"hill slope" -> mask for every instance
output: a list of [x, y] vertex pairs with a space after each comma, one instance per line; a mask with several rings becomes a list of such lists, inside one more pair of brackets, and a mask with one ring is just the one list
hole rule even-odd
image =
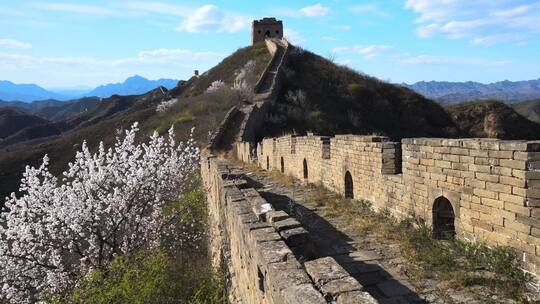
[[59, 121], [66, 120], [85, 112], [90, 111], [97, 107], [100, 101], [100, 98], [92, 97], [81, 98], [81, 99], [63, 102], [49, 106], [39, 107], [35, 110], [31, 111], [31, 113], [51, 121]]
[[534, 122], [539, 123], [540, 123], [540, 99], [536, 100], [533, 100], [517, 103], [511, 105], [514, 109], [517, 112], [523, 116]]
[[[66, 123], [78, 126], [53, 139], [35, 144], [11, 146], [0, 150], [0, 205], [6, 195], [16, 190], [25, 165], [38, 165], [45, 154], [51, 158], [51, 170], [55, 175], [61, 172], [73, 157], [83, 140], [86, 140], [89, 146], [95, 148], [100, 140], [109, 146], [118, 134], [114, 131], [128, 128], [137, 121], [141, 130], [141, 136], [150, 135], [154, 130], [164, 134], [172, 124], [179, 139], [186, 139], [195, 126], [194, 135], [201, 147], [206, 144], [209, 133], [217, 128], [228, 110], [242, 101], [242, 97], [232, 90], [226, 88], [215, 93], [204, 93], [210, 84], [218, 79], [224, 81], [228, 87], [232, 86], [236, 75], [248, 61], [252, 60], [256, 63], [255, 68], [257, 74], [261, 72], [271, 58], [263, 44], [240, 49], [212, 69], [197, 78], [193, 78], [186, 82], [180, 82], [178, 86], [168, 91], [164, 89], [157, 89], [142, 95], [124, 96], [115, 96], [101, 101], [98, 107], [66, 121]], [[156, 112], [156, 106], [161, 102], [178, 99], [165, 113]]]
[[29, 127], [43, 125], [48, 123], [48, 121], [44, 119], [37, 116], [24, 113], [14, 109], [8, 108], [2, 108], [0, 111], [0, 139], [3, 139], [13, 134], [18, 132], [23, 129]]
[[440, 81], [418, 82], [411, 85], [403, 84], [403, 86], [407, 87], [429, 98], [446, 103], [456, 103], [477, 100], [487, 100], [492, 99], [510, 102], [522, 101], [531, 99], [540, 98], [540, 79], [535, 80], [510, 82], [512, 81], [504, 81], [487, 84], [475, 82], [448, 82]]
[[[311, 131], [324, 135], [352, 133], [357, 134], [384, 134], [393, 138], [429, 136], [434, 137], [450, 137], [493, 136], [505, 138], [534, 138], [538, 126], [515, 113], [510, 107], [503, 108], [498, 103], [484, 107], [461, 106], [447, 110], [438, 104], [406, 88], [386, 83], [335, 64], [315, 54], [296, 49], [291, 53], [282, 81], [283, 86], [269, 118], [259, 136], [277, 135], [289, 132], [301, 133]], [[142, 95], [114, 96], [103, 100], [94, 108], [72, 118], [50, 125], [60, 128], [67, 126], [69, 130], [56, 137], [35, 143], [10, 146], [0, 151], [0, 198], [17, 189], [18, 182], [26, 165], [38, 165], [44, 154], [48, 154], [51, 160], [51, 169], [54, 174], [60, 173], [72, 158], [84, 139], [94, 149], [101, 140], [108, 146], [115, 140], [116, 130], [127, 129], [136, 120], [144, 137], [154, 131], [164, 134], [171, 125], [175, 125], [175, 133], [181, 139], [187, 138], [191, 129], [195, 126], [194, 136], [201, 146], [205, 146], [210, 132], [216, 130], [230, 107], [246, 103], [246, 96], [231, 88], [236, 77], [251, 60], [254, 74], [260, 75], [271, 59], [264, 44], [254, 46], [240, 49], [213, 68], [198, 77], [194, 77], [169, 90], [162, 88], [155, 89]], [[224, 87], [214, 92], [207, 92], [207, 88], [218, 79], [224, 83]], [[156, 106], [167, 103], [167, 110], [158, 113]], [[487, 119], [488, 129], [478, 127]]]
[[450, 137], [457, 135], [457, 129], [449, 114], [439, 105], [408, 89], [387, 83], [336, 64], [315, 54], [295, 48], [291, 53], [286, 68], [282, 91], [273, 112], [273, 124], [269, 125], [265, 135], [276, 135], [294, 131], [301, 134], [309, 130], [322, 135], [328, 135], [352, 133], [357, 134], [383, 134], [394, 138], [423, 136]]
[[456, 121], [462, 137], [486, 137], [508, 139], [530, 139], [528, 140], [540, 139], [540, 124], [533, 122], [522, 116], [509, 106], [501, 102], [495, 101], [484, 101], [480, 102], [472, 102], [454, 105], [446, 107]]

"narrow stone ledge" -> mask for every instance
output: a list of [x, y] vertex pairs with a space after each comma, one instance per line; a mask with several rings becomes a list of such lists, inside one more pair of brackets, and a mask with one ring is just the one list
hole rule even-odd
[[281, 236], [285, 241], [288, 246], [293, 247], [304, 246], [302, 245], [308, 244], [310, 239], [309, 234], [303, 227], [298, 227], [296, 228], [284, 230], [279, 233]]
[[340, 294], [335, 302], [337, 304], [378, 304], [379, 302], [368, 293], [367, 292], [357, 291], [353, 291], [351, 292], [347, 292]]
[[272, 289], [280, 294], [282, 290], [286, 289], [292, 286], [307, 284], [311, 284], [311, 281], [305, 272], [301, 267], [300, 263], [296, 260], [291, 260], [285, 262], [269, 264], [267, 274], [266, 276], [268, 283]]
[[266, 214], [266, 221], [270, 223], [274, 223], [275, 222], [284, 220], [290, 217], [289, 216], [286, 212], [279, 210], [281, 211], [271, 211]]
[[289, 304], [307, 304], [305, 303], [314, 304], [326, 304], [327, 302], [320, 293], [320, 292], [315, 289], [312, 284], [305, 284], [301, 285], [291, 286], [290, 287], [281, 291], [282, 296], [284, 303]]
[[317, 286], [321, 286], [333, 280], [341, 279], [350, 275], [331, 257], [322, 258], [310, 261], [304, 263], [304, 265], [309, 276], [310, 276]]
[[292, 218], [287, 218], [287, 219], [280, 221], [279, 221], [272, 223], [272, 224], [278, 232], [280, 232], [284, 230], [296, 228], [301, 227], [301, 224], [296, 219]]
[[348, 292], [357, 291], [362, 291], [363, 287], [357, 280], [350, 276], [344, 278], [331, 281], [321, 286], [321, 290], [323, 294], [327, 300], [336, 300], [340, 294]]
[[253, 230], [251, 232], [251, 237], [254, 241], [256, 243], [272, 241], [277, 241], [281, 240], [281, 238], [279, 234], [275, 231], [273, 227], [268, 227], [270, 228], [264, 228]]
[[257, 243], [256, 246], [257, 255], [260, 261], [258, 265], [267, 265], [271, 263], [285, 262], [291, 259], [295, 259], [292, 252], [282, 240], [277, 241], [272, 241]]
[[227, 198], [227, 202], [236, 201], [238, 201], [244, 199], [244, 196], [242, 192], [236, 187], [228, 187], [226, 188], [225, 189], [225, 197]]

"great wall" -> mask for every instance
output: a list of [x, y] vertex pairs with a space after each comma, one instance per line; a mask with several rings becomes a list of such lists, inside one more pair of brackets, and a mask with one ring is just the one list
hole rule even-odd
[[316, 208], [268, 180], [258, 178], [220, 155], [227, 152], [244, 163], [252, 163], [266, 171], [276, 170], [308, 183], [318, 184], [347, 198], [372, 202], [376, 209], [386, 209], [399, 218], [414, 214], [426, 222], [437, 237], [454, 237], [473, 242], [508, 246], [518, 251], [523, 270], [538, 276], [540, 264], [540, 142], [470, 139], [411, 138], [395, 142], [381, 136], [337, 135], [333, 137], [317, 136], [284, 136], [255, 142], [257, 129], [264, 121], [269, 106], [274, 102], [280, 86], [280, 73], [290, 50], [288, 42], [280, 36], [264, 39], [273, 57], [255, 88], [255, 95], [250, 103], [232, 108], [204, 152], [201, 162], [201, 172], [207, 193], [209, 206], [211, 246], [214, 265], [223, 269], [229, 276], [230, 301], [236, 303], [424, 303], [406, 279], [402, 279], [383, 267], [383, 259], [375, 252], [358, 248], [345, 233], [317, 214]]

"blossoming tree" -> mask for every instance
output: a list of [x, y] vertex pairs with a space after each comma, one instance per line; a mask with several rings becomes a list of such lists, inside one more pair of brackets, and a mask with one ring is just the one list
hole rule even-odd
[[[115, 146], [106, 150], [102, 142], [96, 153], [91, 153], [85, 142], [73, 161], [61, 176], [55, 177], [48, 170], [49, 159], [45, 155], [42, 165], [37, 168], [27, 167], [20, 185], [21, 196], [13, 194], [6, 200], [6, 207], [0, 216], [0, 303], [29, 303], [37, 301], [44, 295], [57, 293], [73, 286], [79, 277], [91, 269], [103, 267], [117, 256], [143, 249], [157, 246], [163, 236], [171, 237], [171, 223], [178, 220], [174, 215], [162, 211], [167, 203], [175, 199], [198, 166], [199, 152], [193, 140], [176, 143], [171, 129], [168, 137], [161, 137], [155, 132], [146, 143], [136, 144], [137, 127], [135, 123], [123, 138], [118, 137]], [[191, 237], [180, 235], [176, 237]]]

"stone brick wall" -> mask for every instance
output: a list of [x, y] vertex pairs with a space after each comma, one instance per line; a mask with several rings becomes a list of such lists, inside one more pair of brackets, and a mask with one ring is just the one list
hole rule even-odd
[[[286, 174], [314, 183], [319, 183], [336, 192], [346, 194], [346, 173], [352, 177], [351, 195], [356, 199], [370, 200], [376, 209], [389, 208], [398, 218], [413, 213], [422, 218], [436, 230], [444, 219], [441, 205], [450, 205], [456, 235], [463, 239], [513, 247], [519, 252], [524, 268], [536, 274], [540, 272], [540, 185], [540, 142], [506, 141], [491, 139], [438, 139], [422, 138], [404, 139], [400, 142], [391, 142], [387, 137], [341, 135], [331, 138], [315, 136], [268, 138], [257, 144], [256, 161], [261, 168], [282, 171]], [[255, 161], [252, 151], [245, 159], [246, 148], [235, 151], [240, 159]]]
[[[233, 166], [225, 160], [221, 160], [204, 152], [201, 162], [201, 173], [208, 200], [210, 245], [214, 267], [224, 269], [228, 277], [230, 303], [292, 304], [311, 303], [315, 304], [332, 303], [376, 303], [375, 299], [362, 290], [362, 286], [353, 278], [330, 256], [306, 262], [297, 260], [295, 254], [302, 251], [304, 247], [310, 246], [309, 235], [299, 222], [282, 211], [277, 211], [250, 186], [243, 172]], [[247, 144], [243, 143], [236, 148], [237, 153], [250, 153], [246, 148]]]

